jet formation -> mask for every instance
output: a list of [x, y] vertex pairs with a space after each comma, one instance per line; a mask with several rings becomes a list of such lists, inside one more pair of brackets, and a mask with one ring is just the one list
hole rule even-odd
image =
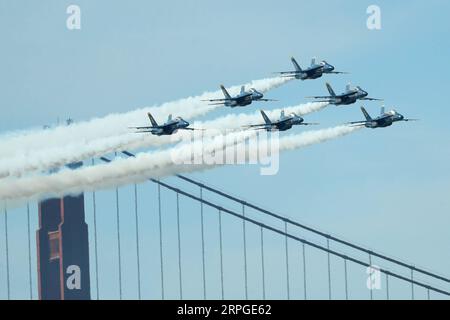
[[[219, 85], [224, 97], [202, 100], [209, 103], [209, 105], [219, 105], [232, 108], [249, 106], [253, 102], [261, 102], [276, 101], [278, 100], [264, 98], [264, 94], [254, 88], [246, 90], [245, 86], [242, 86], [239, 94], [232, 97], [224, 86]], [[348, 72], [339, 71], [335, 71], [335, 67], [326, 61], [316, 62], [316, 58], [312, 58], [310, 66], [302, 69], [293, 56], [290, 60], [294, 66], [295, 70], [276, 72], [282, 77], [291, 78], [301, 80], [311, 80], [320, 78], [325, 74], [348, 74]], [[326, 87], [330, 95], [306, 97], [314, 99], [317, 102], [324, 102], [331, 105], [350, 105], [355, 103], [360, 100], [365, 101], [382, 101], [383, 99], [368, 97], [368, 92], [364, 90], [359, 86], [353, 87], [349, 84], [346, 87], [345, 92], [337, 95], [331, 86], [327, 81]], [[318, 124], [305, 122], [301, 116], [294, 113], [287, 115], [282, 111], [279, 119], [272, 121], [263, 110], [260, 110], [264, 123], [246, 125], [243, 129], [274, 131], [286, 131], [297, 125], [313, 125]], [[157, 136], [174, 134], [179, 130], [206, 130], [188, 127], [190, 123], [180, 117], [173, 118], [170, 114], [167, 120], [163, 125], [158, 125], [152, 115], [148, 113], [151, 126], [147, 126], [129, 127], [137, 130], [138, 133], [150, 133]], [[383, 106], [379, 116], [372, 118], [364, 107], [360, 107], [366, 120], [345, 123], [350, 126], [363, 126], [367, 128], [382, 128], [391, 126], [393, 123], [403, 121], [413, 121], [418, 119], [410, 119], [406, 118], [395, 110], [385, 111]]]

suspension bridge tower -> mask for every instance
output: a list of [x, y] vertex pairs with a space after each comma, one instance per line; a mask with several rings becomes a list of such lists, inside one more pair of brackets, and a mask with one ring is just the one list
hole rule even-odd
[[[39, 228], [37, 232], [37, 247], [38, 283], [39, 299], [44, 300], [90, 300], [88, 227], [85, 221], [84, 194], [80, 194], [76, 196], [66, 196], [62, 198], [53, 198], [39, 202]], [[71, 169], [82, 167], [82, 162], [67, 165]]]

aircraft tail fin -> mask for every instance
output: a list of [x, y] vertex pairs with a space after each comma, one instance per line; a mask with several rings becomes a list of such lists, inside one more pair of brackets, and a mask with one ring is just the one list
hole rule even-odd
[[331, 96], [334, 96], [332, 97], [336, 96], [335, 92], [334, 91], [329, 83], [326, 83], [326, 86]]
[[271, 121], [270, 120], [263, 110], [260, 110], [262, 116], [266, 124], [271, 124]]
[[151, 113], [148, 112], [147, 115], [148, 113], [148, 117], [153, 127], [157, 127], [158, 125], [157, 123], [151, 114]]
[[313, 57], [311, 60], [311, 66], [317, 65], [316, 64], [316, 57]]
[[302, 70], [300, 66], [297, 62], [294, 57], [291, 57], [291, 60], [296, 70], [297, 71], [301, 72]]
[[226, 99], [231, 99], [231, 97], [228, 92], [223, 85], [220, 85], [220, 87]]
[[172, 114], [169, 114], [168, 117], [167, 122], [168, 120], [168, 122], [172, 120]]
[[346, 92], [347, 92], [351, 91], [351, 85], [349, 82], [346, 86]]
[[361, 111], [362, 111], [367, 121], [372, 121], [372, 119], [370, 115], [368, 113], [364, 107], [361, 107]]
[[383, 105], [380, 110], [380, 114], [383, 115], [385, 112], [385, 108]]
[[245, 93], [245, 86], [241, 86], [240, 94], [241, 92], [241, 94]]

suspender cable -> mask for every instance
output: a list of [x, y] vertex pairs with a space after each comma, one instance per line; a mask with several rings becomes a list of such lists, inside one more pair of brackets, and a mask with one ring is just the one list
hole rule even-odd
[[219, 238], [220, 258], [220, 264], [221, 284], [221, 295], [222, 301], [224, 298], [224, 283], [223, 264], [223, 253], [222, 234], [222, 212], [219, 208], [218, 212], [219, 224]]
[[306, 260], [305, 247], [305, 243], [302, 243], [302, 247], [303, 265], [303, 276], [304, 294], [304, 300], [307, 300], [307, 287], [306, 270]]
[[414, 272], [412, 268], [411, 270], [411, 297], [413, 301], [414, 299], [414, 284], [413, 280], [414, 282], [413, 272]]
[[[288, 238], [289, 237], [285, 236], [285, 254], [286, 272], [286, 282], [287, 296], [288, 301], [290, 298], [289, 273], [289, 268], [288, 249]], [[285, 221], [284, 227], [286, 235], [287, 233], [287, 223]]]
[[[97, 235], [97, 229], [96, 208], [96, 193], [94, 190], [92, 194], [93, 200], [93, 209], [94, 239], [94, 243], [95, 263], [95, 275], [96, 295], [96, 299], [99, 300], [99, 281], [98, 276], [99, 278], [98, 269], [98, 256]], [[96, 164], [95, 163], [93, 158], [92, 161], [92, 165]]]
[[348, 299], [348, 285], [347, 268], [347, 260], [348, 259], [344, 258], [344, 265], [345, 281], [345, 295], [347, 301]]
[[261, 258], [262, 276], [262, 288], [263, 300], [267, 299], [266, 298], [265, 285], [265, 274], [264, 255], [264, 242], [263, 229], [264, 228], [260, 227], [261, 249]]
[[[203, 297], [206, 301], [206, 283], [205, 262], [205, 253], [204, 232], [204, 217], [203, 206], [203, 202], [200, 203], [201, 223], [201, 238], [202, 258], [202, 270], [203, 290]], [[203, 188], [200, 187], [200, 199], [203, 199]]]
[[31, 261], [31, 243], [30, 224], [30, 207], [28, 202], [27, 205], [27, 226], [28, 246], [28, 265], [29, 271], [29, 296], [31, 301], [33, 299], [32, 284], [32, 273], [31, 268], [32, 270]]
[[373, 287], [372, 280], [373, 269], [372, 266], [372, 258], [370, 252], [369, 254], [369, 266], [371, 273], [369, 274], [370, 280], [370, 290], [369, 288], [370, 294], [370, 299], [373, 300], [373, 290], [372, 285]]
[[386, 274], [386, 297], [388, 301], [390, 299], [389, 294], [389, 276], [390, 275]]
[[7, 290], [7, 299], [10, 300], [10, 280], [9, 261], [9, 253], [8, 234], [8, 226], [7, 211], [6, 206], [5, 204], [4, 215], [5, 235], [5, 242], [6, 266], [6, 270]]
[[139, 239], [139, 228], [138, 207], [138, 199], [137, 190], [137, 186], [135, 183], [134, 187], [134, 191], [135, 209], [135, 227], [136, 243], [136, 247], [137, 267], [137, 272], [138, 292], [138, 298], [140, 301], [141, 297], [141, 289], [140, 268], [140, 260]]
[[161, 288], [161, 296], [163, 301], [165, 296], [164, 293], [164, 276], [163, 267], [164, 269], [163, 260], [163, 251], [162, 230], [162, 225], [161, 204], [161, 193], [160, 186], [158, 183], [158, 205], [159, 225], [159, 231], [160, 251], [160, 268]]
[[[247, 255], [246, 236], [246, 221], [244, 220], [242, 220], [243, 224], [243, 239], [244, 259], [244, 281], [245, 287], [245, 299], [248, 300], [248, 282], [247, 263]], [[244, 217], [245, 215], [245, 207], [246, 206], [242, 205], [242, 213]]]
[[98, 254], [97, 235], [97, 231], [96, 212], [96, 193], [97, 192], [93, 191], [93, 210], [94, 230], [94, 241], [95, 261], [95, 269], [96, 295], [96, 299], [99, 300], [99, 281], [98, 276], [99, 278], [98, 269]]
[[176, 195], [177, 215], [177, 230], [178, 250], [178, 258], [179, 278], [179, 287], [180, 299], [183, 299], [182, 280], [182, 276], [181, 259], [181, 242], [180, 223], [179, 204], [179, 194], [177, 191]]
[[[328, 271], [328, 293], [329, 299], [330, 301], [332, 297], [331, 290], [331, 273], [330, 256], [330, 252], [328, 251], [327, 253]], [[328, 250], [330, 249], [329, 244], [329, 239], [327, 236], [327, 248]]]
[[122, 299], [122, 280], [121, 259], [121, 252], [120, 231], [120, 222], [119, 201], [119, 195], [118, 188], [115, 189], [116, 197], [116, 214], [117, 234], [118, 255], [118, 262], [119, 282], [119, 299]]

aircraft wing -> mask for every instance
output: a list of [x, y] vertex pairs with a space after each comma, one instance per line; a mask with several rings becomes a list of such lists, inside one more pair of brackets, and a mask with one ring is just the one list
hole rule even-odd
[[223, 101], [234, 100], [232, 99], [220, 98], [222, 99], [208, 99], [202, 100], [200, 101], [213, 102], [217, 101], [221, 101], [225, 102]]
[[272, 126], [265, 124], [253, 124], [255, 125], [250, 125], [242, 126], [243, 129], [252, 130], [266, 130]]
[[368, 122], [364, 120], [362, 121], [356, 121], [348, 122], [345, 124], [355, 124], [362, 123], [366, 123]]
[[346, 124], [352, 126], [363, 126], [367, 123], [369, 122], [367, 121], [355, 121], [351, 122], [347, 122]]
[[259, 99], [255, 101], [267, 101], [265, 102], [270, 101], [279, 101], [275, 99], [271, 99], [261, 98], [263, 99]]
[[328, 72], [326, 73], [333, 74], [349, 74], [349, 72], [345, 72], [335, 71], [330, 71], [332, 72]]
[[264, 127], [268, 124], [254, 124], [250, 125], [246, 125], [242, 127], [244, 128], [253, 128], [260, 127]]
[[139, 126], [137, 127], [127, 127], [130, 129], [150, 129], [155, 127], [149, 126]]
[[301, 123], [301, 125], [319, 125], [319, 123]]
[[201, 131], [205, 131], [207, 129], [199, 128], [192, 128], [186, 127], [188, 128], [179, 128], [179, 130], [186, 130], [195, 131], [193, 130], [197, 131], [197, 130]]
[[330, 104], [334, 102], [334, 101], [330, 99], [331, 100], [314, 100], [314, 102], [321, 103], [326, 103]]
[[129, 127], [129, 129], [137, 129], [141, 130], [146, 129], [161, 129], [167, 126], [164, 125], [160, 125], [162, 126], [141, 126], [133, 127]]
[[224, 102], [212, 103], [207, 104], [209, 105], [224, 105], [225, 104], [225, 100]]
[[328, 99], [326, 98], [330, 99], [334, 97], [331, 96], [309, 96], [305, 98], [320, 99]]
[[365, 126], [366, 123], [359, 123], [357, 124], [351, 124], [348, 126], [353, 127], [358, 127]]
[[294, 71], [288, 71], [274, 72], [276, 74], [293, 74], [293, 75], [301, 72], [297, 71], [293, 70]]
[[384, 99], [372, 98], [366, 98], [368, 97], [360, 99], [362, 100], [377, 101], [384, 101]]
[[404, 119], [402, 120], [407, 122], [408, 121], [418, 121], [421, 119]]

